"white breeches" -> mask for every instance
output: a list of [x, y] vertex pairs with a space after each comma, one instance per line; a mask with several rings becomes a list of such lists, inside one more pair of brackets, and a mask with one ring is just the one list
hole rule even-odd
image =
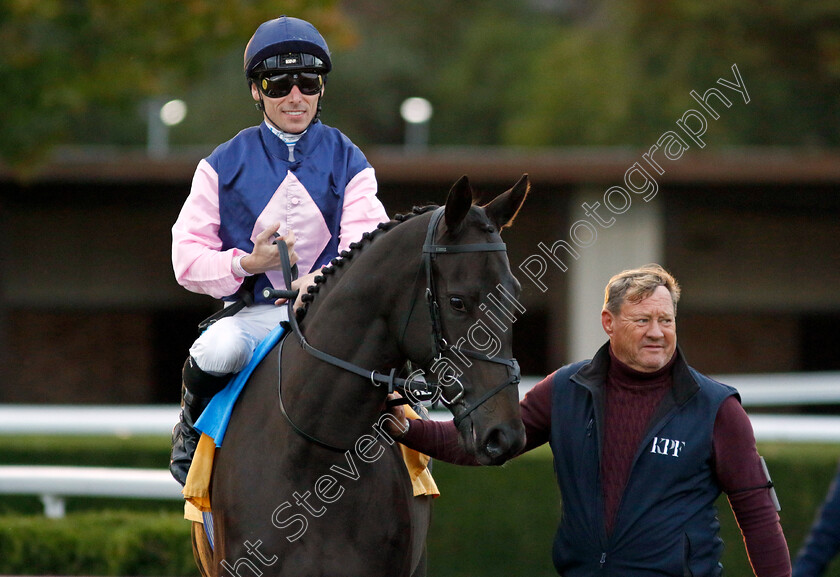
[[203, 332], [190, 348], [190, 353], [200, 369], [215, 376], [239, 372], [248, 364], [256, 347], [281, 321], [288, 320], [287, 307], [267, 303], [246, 307], [234, 315], [220, 319]]

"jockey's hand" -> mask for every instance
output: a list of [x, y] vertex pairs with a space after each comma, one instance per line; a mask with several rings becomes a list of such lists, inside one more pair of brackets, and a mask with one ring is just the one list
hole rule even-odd
[[[388, 407], [387, 412], [391, 414], [400, 424], [398, 425], [390, 419], [384, 419], [384, 429], [391, 437], [398, 440], [406, 433], [409, 427], [409, 423], [404, 410], [404, 405], [395, 405], [397, 406]], [[387, 395], [387, 401], [403, 398], [399, 393], [395, 392]]]
[[283, 223], [277, 223], [268, 227], [256, 236], [252, 253], [242, 258], [240, 264], [245, 271], [252, 274], [260, 274], [272, 270], [282, 270], [282, 262], [277, 245], [285, 241], [287, 245], [288, 255], [292, 267], [298, 260], [298, 256], [294, 249], [295, 239], [294, 232], [290, 230], [286, 237], [279, 237], [275, 239], [275, 235]]
[[[314, 278], [321, 274], [321, 269], [316, 270], [296, 279], [291, 282], [291, 289], [299, 291], [294, 305], [294, 309], [297, 310], [303, 305], [302, 300], [302, 295], [306, 293], [309, 286], [314, 285]], [[286, 303], [287, 299], [282, 298], [275, 301], [275, 305], [282, 305]]]

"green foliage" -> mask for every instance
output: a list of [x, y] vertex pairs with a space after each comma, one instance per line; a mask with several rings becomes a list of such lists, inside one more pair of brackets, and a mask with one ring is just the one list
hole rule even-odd
[[638, 137], [638, 127], [646, 125], [633, 101], [633, 85], [637, 74], [628, 60], [624, 42], [613, 36], [600, 37], [602, 33], [575, 27], [566, 27], [547, 43], [538, 57], [527, 64], [525, 75], [539, 80], [520, 87], [530, 105], [518, 107], [505, 124], [504, 136], [506, 141], [519, 145], [597, 145], [616, 144], [616, 134], [631, 134]]
[[[526, 575], [536, 577], [555, 575], [551, 560], [551, 545], [561, 506], [548, 447], [543, 447], [500, 468], [457, 467], [435, 461], [433, 473], [443, 495], [435, 502], [429, 542], [430, 576], [447, 577]], [[75, 498], [68, 500], [68, 518], [61, 520], [47, 519], [37, 513], [40, 508], [36, 498], [25, 501], [4, 497], [0, 509], [0, 574], [171, 575], [195, 575], [189, 536], [189, 523], [182, 519], [179, 503]], [[765, 456], [783, 507], [780, 517], [792, 556], [796, 555], [809, 530], [835, 472], [838, 458], [838, 446], [762, 443], [758, 450]], [[4, 437], [0, 450], [0, 463], [56, 463], [119, 466], [151, 466], [167, 457], [167, 440], [153, 437], [128, 440], [85, 437]], [[752, 575], [739, 530], [724, 496], [717, 503], [725, 547], [723, 562], [727, 575]], [[824, 577], [840, 577], [840, 560], [833, 561]]]
[[720, 78], [733, 80], [731, 66], [736, 63], [751, 96], [747, 106], [736, 93], [733, 105], [709, 130], [710, 145], [808, 145], [837, 146], [840, 142], [838, 123], [824, 120], [837, 117], [840, 109], [836, 95], [840, 89], [840, 5], [828, 2], [810, 3], [806, 11], [797, 3], [781, 0], [768, 3], [720, 0], [698, 3], [686, 0], [674, 2], [604, 2], [591, 18], [560, 28], [533, 61], [531, 76], [542, 70], [546, 85], [529, 89], [534, 106], [522, 109], [511, 120], [507, 137], [521, 144], [620, 144], [649, 145], [687, 109], [698, 107], [688, 94], [692, 89], [702, 94]]
[[380, 6], [376, 17], [369, 3], [354, 7], [361, 38], [352, 80], [356, 99], [335, 111], [339, 128], [349, 124], [361, 141], [399, 142], [401, 127], [396, 112], [402, 98], [417, 95], [429, 98], [436, 109], [431, 125], [432, 144], [545, 146], [618, 145], [650, 146], [663, 131], [669, 130], [686, 110], [698, 106], [688, 93], [715, 87], [718, 78], [732, 80], [732, 65], [737, 64], [750, 95], [749, 105], [738, 99], [708, 130], [709, 146], [742, 145], [840, 146], [840, 124], [826, 120], [840, 116], [840, 5], [826, 1], [809, 3], [807, 10], [795, 2], [779, 0], [766, 4], [750, 0], [701, 2], [596, 2], [576, 11], [553, 2], [510, 3], [506, 0], [455, 5], [444, 16], [436, 3], [422, 3], [410, 9], [402, 1]]
[[419, 96], [430, 100], [435, 108], [431, 124], [431, 144], [502, 144], [500, 128], [515, 104], [521, 102], [518, 91], [521, 84], [520, 70], [539, 47], [541, 34], [531, 10], [511, 0], [453, 2], [396, 0], [389, 2], [369, 0], [353, 4], [351, 16], [358, 31], [359, 43], [351, 50], [337, 53], [324, 104], [324, 121], [339, 127], [358, 143], [400, 144], [404, 137], [403, 122], [399, 115], [400, 104], [408, 97]]
[[169, 439], [157, 435], [117, 437], [90, 435], [21, 435], [21, 436], [0, 436], [0, 463], [11, 464], [54, 465], [83, 465], [117, 467], [163, 468], [168, 467], [170, 444]]
[[[556, 574], [551, 563], [551, 545], [559, 517], [560, 499], [554, 478], [550, 452], [544, 447], [499, 469], [489, 468], [467, 468], [435, 463], [434, 475], [443, 495], [435, 503], [432, 530], [429, 543], [430, 574], [449, 577], [527, 575], [531, 577], [548, 577]], [[774, 480], [783, 509], [780, 515], [791, 555], [795, 556], [806, 536], [834, 476], [839, 452], [837, 446], [764, 443], [759, 446], [759, 452], [764, 455]], [[727, 575], [744, 576], [752, 574], [739, 529], [726, 499], [723, 495], [717, 503], [721, 525], [721, 535], [726, 545], [722, 561]], [[840, 558], [830, 565], [824, 577], [840, 577]]]
[[[210, 72], [209, 66], [233, 46], [242, 52], [248, 39], [261, 22], [279, 16], [277, 3], [269, 0], [167, 0], [114, 2], [109, 0], [8, 0], [0, 4], [0, 103], [4, 113], [4, 121], [0, 126], [0, 154], [9, 162], [33, 161], [57, 142], [96, 142], [101, 109], [124, 120], [127, 130], [143, 116], [138, 114], [140, 104], [147, 97], [171, 94], [184, 88]], [[311, 19], [326, 32], [340, 29], [341, 20], [336, 11], [334, 0], [289, 0], [282, 5], [286, 12]]]
[[[398, 107], [407, 96], [426, 96], [435, 108], [431, 129], [431, 144], [545, 146], [618, 145], [649, 146], [688, 109], [697, 106], [688, 93], [714, 87], [718, 78], [731, 79], [731, 65], [738, 65], [751, 98], [749, 105], [738, 101], [708, 128], [708, 145], [840, 146], [840, 5], [831, 1], [754, 0], [578, 2], [492, 0], [459, 2], [394, 0], [364, 0], [340, 5], [334, 0], [292, 0], [283, 4], [283, 12], [313, 21], [329, 42], [335, 62], [324, 101], [323, 121], [340, 128], [361, 145], [401, 143], [404, 130]], [[170, 130], [172, 144], [214, 146], [259, 121], [240, 73], [242, 49], [258, 23], [278, 15], [276, 3], [265, 0], [168, 0], [113, 2], [103, 0], [8, 0], [0, 6], [0, 102], [5, 116], [0, 128], [0, 158], [17, 164], [34, 162], [56, 144], [143, 145], [146, 137], [144, 101], [150, 97], [181, 97], [191, 109], [186, 122]]]
[[546, 450], [539, 450], [540, 455], [529, 455], [497, 468], [466, 468], [435, 462], [433, 473], [442, 495], [434, 503], [432, 526], [429, 539], [429, 575], [452, 577], [498, 577], [516, 575], [535, 577], [556, 575], [551, 561], [551, 546], [560, 511], [560, 499], [554, 477], [550, 453]]
[[7, 574], [30, 575], [46, 574], [61, 575], [159, 575], [186, 576], [199, 575], [193, 559], [190, 541], [190, 525], [179, 516], [171, 514], [112, 511], [74, 514], [62, 519], [51, 520], [33, 516], [0, 516], [0, 572]]

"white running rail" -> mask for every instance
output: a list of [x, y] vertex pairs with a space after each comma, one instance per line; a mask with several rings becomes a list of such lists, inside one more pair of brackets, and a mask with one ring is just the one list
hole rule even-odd
[[50, 518], [59, 518], [65, 515], [65, 497], [72, 496], [134, 498], [151, 499], [183, 499], [180, 486], [167, 470], [87, 467], [2, 465], [0, 469], [0, 494], [16, 494], [39, 495], [44, 507], [44, 514]]
[[[111, 468], [1, 465], [0, 470], [0, 494], [19, 494], [40, 495], [47, 517], [62, 517], [65, 511], [64, 496], [108, 496], [130, 498], [181, 499], [180, 486], [166, 470]], [[127, 436], [138, 435], [168, 435], [178, 419], [178, 406], [162, 406], [0, 405], [0, 435], [52, 434], [107, 435]], [[737, 388], [748, 411], [750, 407], [787, 407], [813, 405], [840, 404], [840, 373], [792, 373], [761, 375], [732, 375], [716, 377], [721, 381]], [[788, 415], [752, 414], [750, 418], [758, 441], [840, 443], [840, 416], [792, 414]], [[523, 395], [540, 379], [533, 377], [523, 377], [519, 393]], [[435, 411], [432, 416], [436, 419], [452, 418], [446, 413]]]

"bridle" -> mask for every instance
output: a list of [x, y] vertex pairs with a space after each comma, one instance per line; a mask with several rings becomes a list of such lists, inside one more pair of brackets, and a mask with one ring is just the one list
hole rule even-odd
[[[456, 429], [464, 419], [485, 402], [509, 386], [516, 385], [520, 382], [520, 368], [515, 358], [507, 359], [495, 356], [491, 357], [482, 353], [461, 347], [455, 348], [445, 340], [432, 265], [436, 258], [443, 255], [460, 253], [506, 251], [505, 242], [452, 245], [435, 244], [434, 237], [438, 224], [446, 208], [441, 206], [432, 214], [424, 241], [421, 269], [425, 269], [426, 285], [425, 294], [432, 325], [431, 344], [433, 362], [441, 360], [447, 352], [455, 350], [462, 355], [480, 361], [507, 366], [508, 379], [485, 393], [471, 406], [467, 407], [453, 419]], [[465, 391], [463, 386], [456, 377], [454, 381], [460, 389], [453, 397], [447, 398], [443, 393], [453, 383], [445, 384], [397, 377], [395, 367], [387, 375], [374, 370], [368, 370], [324, 352], [310, 345], [301, 331], [296, 319], [294, 304], [298, 291], [291, 291], [292, 269], [285, 244], [278, 243], [282, 264], [282, 272], [287, 290], [263, 289], [263, 296], [269, 299], [286, 297], [290, 329], [302, 348], [310, 355], [320, 360], [369, 380], [374, 387], [387, 386], [388, 394], [398, 390], [406, 396], [428, 395], [438, 391], [444, 403], [451, 406], [463, 398]], [[340, 452], [345, 450], [326, 443], [307, 433], [294, 423], [284, 408], [281, 390], [279, 394], [281, 411], [297, 434], [321, 447]], [[394, 404], [408, 403], [408, 399], [403, 399]], [[280, 353], [286, 338], [280, 344]]]
[[[423, 247], [423, 266], [426, 272], [426, 299], [428, 304], [432, 327], [432, 348], [434, 360], [441, 360], [444, 354], [455, 348], [445, 340], [433, 271], [433, 263], [438, 256], [456, 253], [506, 251], [505, 242], [487, 243], [475, 243], [459, 245], [442, 245], [434, 243], [434, 233], [440, 220], [444, 213], [445, 207], [441, 207], [434, 212], [430, 221]], [[520, 381], [520, 368], [515, 358], [507, 359], [496, 356], [492, 357], [473, 350], [461, 347], [456, 350], [461, 354], [476, 360], [504, 365], [508, 371], [508, 379], [482, 395], [473, 405], [454, 417], [454, 423], [457, 428], [463, 420], [476, 409], [508, 386], [517, 385]], [[447, 404], [452, 405], [463, 397], [465, 391], [462, 384], [456, 380], [460, 389], [453, 398], [446, 400]], [[445, 389], [448, 385], [438, 384], [434, 386]]]

